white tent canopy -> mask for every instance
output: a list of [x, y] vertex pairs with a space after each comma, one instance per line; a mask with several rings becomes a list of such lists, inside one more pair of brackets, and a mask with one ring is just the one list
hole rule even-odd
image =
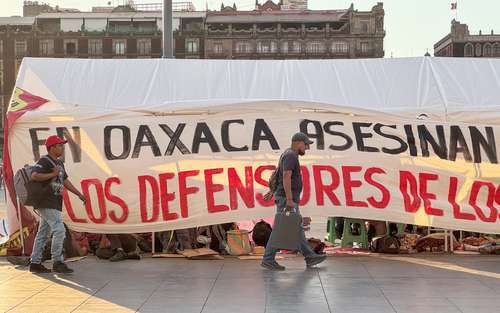
[[[419, 58], [336, 60], [264, 60], [260, 61], [246, 60], [181, 60], [177, 59], [97, 60], [25, 58], [17, 82], [17, 86], [36, 95], [60, 102], [105, 108], [152, 107], [169, 103], [187, 107], [191, 101], [203, 101], [213, 105], [250, 100], [298, 100], [391, 112], [411, 112], [431, 114], [435, 117], [457, 121], [485, 119], [491, 122], [498, 120], [500, 104], [500, 60], [493, 59], [445, 58], [421, 57]], [[475, 112], [474, 116], [459, 113]]]

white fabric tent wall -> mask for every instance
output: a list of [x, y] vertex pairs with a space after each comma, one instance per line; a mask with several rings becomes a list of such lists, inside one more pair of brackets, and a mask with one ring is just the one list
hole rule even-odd
[[418, 58], [387, 59], [254, 61], [250, 60], [187, 60], [173, 59], [99, 60], [24, 58], [16, 86], [36, 95], [61, 102], [105, 108], [152, 107], [167, 103], [177, 106], [189, 107], [189, 102], [202, 100], [214, 105], [226, 102], [248, 100], [300, 100], [398, 113], [427, 114], [439, 119], [447, 119], [451, 117], [456, 121], [486, 120], [490, 123], [500, 123], [500, 60], [494, 59], [443, 58], [422, 57]]

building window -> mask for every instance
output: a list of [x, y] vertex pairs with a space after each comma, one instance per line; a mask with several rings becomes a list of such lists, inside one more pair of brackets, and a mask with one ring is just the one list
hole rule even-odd
[[0, 40], [0, 57], [4, 56], [3, 55], [3, 40]]
[[308, 42], [306, 46], [306, 51], [309, 53], [324, 53], [325, 51], [325, 46], [323, 42], [315, 41], [311, 42]]
[[493, 54], [492, 47], [490, 43], [486, 43], [484, 46], [483, 54], [485, 57], [489, 57], [493, 56]]
[[126, 52], [126, 41], [124, 40], [113, 40], [113, 51], [114, 55], [120, 56], [124, 56]]
[[223, 52], [223, 44], [221, 42], [217, 42], [213, 44], [213, 52], [216, 54], [222, 54]]
[[335, 53], [348, 53], [349, 49], [348, 44], [347, 42], [333, 42], [332, 45], [332, 52]]
[[361, 53], [368, 53], [369, 51], [369, 43], [367, 42], [362, 42], [361, 45]]
[[498, 57], [500, 57], [500, 43], [495, 43], [493, 46], [493, 56]]
[[103, 47], [102, 40], [100, 39], [90, 39], [88, 43], [88, 54], [91, 56], [101, 56], [102, 54], [102, 45]]
[[257, 44], [257, 52], [260, 53], [276, 53], [277, 51], [277, 43], [274, 41], [259, 41]]
[[15, 43], [15, 56], [23, 58], [22, 57], [26, 56], [27, 52], [27, 42], [24, 40], [16, 40]]
[[289, 46], [287, 41], [285, 41], [281, 43], [281, 47], [280, 52], [283, 53], [288, 53], [288, 50]]
[[477, 43], [479, 44], [476, 44], [476, 47], [475, 52], [477, 57], [480, 57], [482, 54], [482, 48], [481, 44]]
[[467, 57], [472, 57], [474, 55], [474, 51], [473, 51], [474, 49], [472, 44], [468, 43], [465, 45], [464, 54]]
[[41, 40], [39, 44], [40, 56], [52, 56], [54, 53], [54, 41], [52, 40]]
[[151, 54], [151, 39], [138, 39], [137, 42], [137, 47], [138, 55], [141, 56], [150, 56]]
[[236, 45], [236, 52], [239, 53], [251, 53], [251, 48], [250, 43], [246, 42], [237, 42]]
[[188, 53], [192, 54], [199, 53], [199, 51], [198, 40], [195, 40], [191, 39], [186, 41], [186, 49]]
[[361, 32], [364, 33], [368, 33], [369, 27], [369, 23], [367, 22], [361, 22]]
[[64, 52], [66, 56], [75, 56], [77, 53], [77, 44], [78, 44], [76, 39], [70, 39], [68, 40], [64, 40]]
[[301, 43], [298, 41], [294, 41], [292, 47], [293, 45], [293, 52], [296, 53], [301, 53]]

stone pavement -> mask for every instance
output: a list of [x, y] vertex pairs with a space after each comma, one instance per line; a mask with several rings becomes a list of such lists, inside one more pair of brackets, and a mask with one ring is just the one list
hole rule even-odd
[[183, 259], [159, 259], [145, 258], [141, 261], [130, 261], [111, 263], [90, 257], [70, 264], [76, 271], [73, 275], [59, 276], [50, 274], [37, 276], [30, 273], [24, 268], [16, 269], [0, 257], [0, 311], [15, 312], [144, 312], [218, 312], [252, 312], [323, 312], [402, 313], [406, 312], [445, 313], [451, 312], [474, 313], [494, 313], [500, 311], [500, 257], [484, 256], [433, 255], [429, 256], [332, 256], [317, 269], [305, 269], [303, 261], [299, 257], [287, 259], [281, 262], [288, 267], [286, 272], [269, 272], [260, 268], [258, 261], [246, 261], [230, 258], [220, 261], [191, 261]]

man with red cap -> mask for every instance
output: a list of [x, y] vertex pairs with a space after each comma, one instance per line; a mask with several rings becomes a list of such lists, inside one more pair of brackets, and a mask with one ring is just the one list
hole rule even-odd
[[31, 257], [30, 271], [36, 273], [47, 273], [51, 271], [42, 265], [42, 256], [46, 241], [52, 232], [52, 237], [51, 252], [53, 264], [52, 271], [58, 273], [73, 273], [72, 269], [68, 268], [64, 262], [63, 249], [63, 244], [65, 237], [65, 228], [61, 216], [63, 196], [64, 187], [65, 188], [76, 195], [85, 203], [85, 198], [81, 192], [77, 190], [69, 180], [63, 163], [59, 158], [64, 155], [64, 145], [67, 141], [62, 139], [57, 136], [49, 136], [45, 143], [48, 153], [47, 155], [42, 157], [36, 164], [32, 174], [32, 180], [37, 181], [50, 186], [46, 195], [35, 207], [36, 212], [40, 215], [39, 229], [35, 239], [33, 250]]

